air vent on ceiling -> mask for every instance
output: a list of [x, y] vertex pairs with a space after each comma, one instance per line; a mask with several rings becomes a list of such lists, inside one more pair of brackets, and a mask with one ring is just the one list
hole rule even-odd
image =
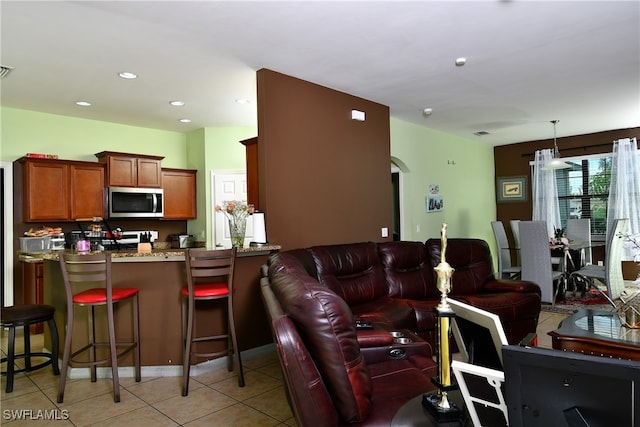
[[4, 66], [5, 65], [0, 65], [0, 78], [5, 78], [13, 69], [12, 67]]
[[489, 134], [489, 132], [485, 131], [477, 131], [479, 132], [474, 132], [474, 135], [479, 136], [484, 136]]

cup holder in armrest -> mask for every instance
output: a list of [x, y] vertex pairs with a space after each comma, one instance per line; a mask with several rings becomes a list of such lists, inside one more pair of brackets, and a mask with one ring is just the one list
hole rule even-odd
[[406, 351], [404, 349], [395, 347], [397, 348], [392, 348], [389, 352], [389, 357], [393, 359], [399, 359], [405, 357], [406, 353]]

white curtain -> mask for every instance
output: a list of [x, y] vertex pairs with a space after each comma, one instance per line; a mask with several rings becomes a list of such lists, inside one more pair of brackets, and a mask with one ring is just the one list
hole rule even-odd
[[556, 183], [555, 170], [551, 169], [544, 169], [544, 166], [553, 159], [553, 149], [536, 150], [532, 172], [532, 196], [533, 206], [532, 219], [535, 221], [546, 221], [548, 236], [550, 237], [554, 236], [554, 229], [561, 227], [560, 213]]
[[[608, 203], [607, 222], [607, 235], [612, 231], [613, 223], [616, 218], [629, 218], [629, 224], [627, 233], [634, 235], [640, 233], [640, 155], [636, 138], [625, 138], [613, 142], [613, 149], [610, 188]], [[625, 248], [623, 255], [623, 260], [633, 260], [630, 248]]]

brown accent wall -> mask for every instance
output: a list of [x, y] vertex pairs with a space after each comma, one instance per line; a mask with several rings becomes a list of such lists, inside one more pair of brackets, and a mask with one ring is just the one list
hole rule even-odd
[[[392, 240], [381, 236], [381, 227], [392, 229], [392, 194], [390, 170], [390, 134], [389, 107], [267, 69], [257, 71], [258, 109], [258, 158], [260, 207], [265, 213], [268, 241], [288, 249], [325, 244]], [[350, 119], [353, 108], [365, 112], [366, 120], [361, 122]]]
[[[553, 138], [549, 139], [499, 146], [494, 147], [495, 167], [495, 174], [496, 178], [512, 176], [526, 176], [528, 200], [524, 202], [500, 202], [496, 200], [497, 206], [497, 219], [505, 223], [509, 240], [513, 242], [511, 232], [507, 222], [512, 219], [531, 220], [532, 215], [531, 184], [531, 179], [529, 162], [533, 160], [535, 151], [540, 149], [553, 148]], [[566, 157], [612, 152], [613, 141], [623, 138], [632, 137], [640, 138], [640, 128], [629, 128], [568, 137], [558, 138], [557, 143], [561, 156]], [[594, 261], [605, 258], [603, 253], [594, 252]]]

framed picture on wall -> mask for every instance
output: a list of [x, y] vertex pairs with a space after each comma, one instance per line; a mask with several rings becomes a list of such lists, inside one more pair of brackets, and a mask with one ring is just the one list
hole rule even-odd
[[520, 202], [527, 201], [527, 182], [525, 176], [516, 176], [512, 177], [502, 177], [497, 179], [497, 186], [498, 202]]
[[427, 197], [425, 198], [426, 208], [426, 213], [437, 212], [442, 211], [444, 207], [443, 199], [440, 193], [439, 189], [439, 185], [429, 185], [429, 189]]

